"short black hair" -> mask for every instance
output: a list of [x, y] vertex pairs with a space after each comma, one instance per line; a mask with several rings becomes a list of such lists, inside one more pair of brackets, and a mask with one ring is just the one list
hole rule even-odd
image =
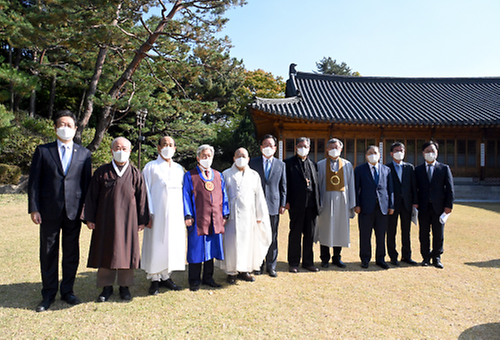
[[423, 151], [428, 147], [432, 145], [434, 145], [436, 148], [436, 150], [439, 150], [439, 145], [438, 143], [431, 140], [427, 142], [422, 145], [422, 151]]
[[270, 138], [273, 139], [275, 146], [277, 146], [277, 138], [274, 136], [270, 134], [267, 134], [263, 136], [261, 140], [261, 146], [264, 141], [265, 140]]
[[394, 148], [397, 147], [401, 147], [405, 150], [406, 149], [404, 144], [401, 142], [397, 141], [393, 143], [392, 143], [390, 148], [390, 152], [393, 152]]
[[55, 116], [53, 118], [54, 125], [57, 125], [57, 122], [60, 118], [65, 117], [69, 117], [73, 119], [75, 126], [77, 125], [77, 119], [74, 113], [73, 113], [69, 110], [65, 109], [57, 112]]

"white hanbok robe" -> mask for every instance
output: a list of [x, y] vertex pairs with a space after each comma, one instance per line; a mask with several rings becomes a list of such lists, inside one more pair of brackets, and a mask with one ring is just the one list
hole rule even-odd
[[230, 216], [225, 225], [225, 232], [223, 237], [224, 249], [224, 260], [217, 263], [224, 272], [229, 275], [235, 275], [239, 272], [251, 272], [259, 269], [262, 264], [271, 243], [271, 229], [267, 205], [261, 183], [260, 177], [258, 173], [247, 166], [244, 171], [239, 171], [237, 167], [233, 164], [233, 166], [223, 172], [230, 205]]
[[171, 272], [185, 270], [186, 242], [186, 230], [184, 221], [183, 194], [182, 188], [184, 173], [184, 169], [178, 163], [172, 162], [171, 166], [159, 155], [157, 160], [147, 163], [143, 171], [147, 189], [150, 215], [153, 214], [152, 227], [144, 229], [141, 263], [141, 268], [147, 272], [147, 278], [155, 281], [168, 279]]
[[318, 175], [320, 198], [320, 206], [315, 235], [315, 242], [319, 242], [322, 245], [330, 247], [350, 247], [350, 223], [349, 219], [355, 217], [354, 209], [356, 202], [353, 165], [347, 160], [342, 158], [345, 191], [326, 191], [326, 168], [329, 164], [327, 158], [318, 162]]

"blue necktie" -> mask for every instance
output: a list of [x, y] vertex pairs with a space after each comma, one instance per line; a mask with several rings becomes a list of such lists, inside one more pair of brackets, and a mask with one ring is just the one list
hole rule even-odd
[[397, 174], [400, 181], [401, 183], [402, 181], [402, 166], [403, 165], [399, 164], [397, 166]]
[[266, 181], [268, 180], [270, 172], [270, 162], [267, 158], [266, 160], [265, 169], [265, 175]]
[[67, 150], [67, 148], [64, 144], [62, 147], [62, 155], [61, 159], [62, 163], [62, 167], [64, 172], [64, 174], [66, 174], [68, 169], [70, 157], [70, 150]]
[[374, 177], [376, 185], [378, 185], [379, 179], [379, 174], [376, 167], [374, 165], [373, 169], [374, 173]]

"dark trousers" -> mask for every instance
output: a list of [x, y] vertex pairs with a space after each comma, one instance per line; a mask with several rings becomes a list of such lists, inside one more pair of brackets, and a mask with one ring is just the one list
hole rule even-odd
[[363, 213], [363, 210], [358, 216], [359, 233], [360, 245], [360, 258], [362, 262], [367, 263], [370, 261], [372, 252], [371, 243], [372, 229], [375, 233], [376, 245], [376, 262], [380, 262], [384, 261], [385, 255], [385, 238], [387, 227], [388, 218], [387, 215], [383, 215], [378, 204], [377, 204], [372, 213]]
[[59, 252], [60, 234], [62, 230], [62, 280], [60, 284], [60, 291], [61, 297], [69, 293], [73, 293], [73, 288], [78, 267], [80, 255], [79, 250], [79, 239], [81, 227], [81, 223], [79, 219], [75, 220], [69, 220], [64, 209], [58, 218], [49, 220], [45, 217], [42, 217], [42, 222], [40, 226], [40, 260], [42, 284], [42, 295], [44, 299], [54, 299], [58, 290], [58, 274]]
[[303, 267], [312, 266], [314, 265], [313, 248], [313, 237], [317, 213], [317, 208], [305, 208], [305, 210], [297, 211], [290, 211], [290, 226], [288, 250], [288, 258], [289, 266], [297, 267], [299, 265], [301, 258], [301, 249], [302, 251], [302, 263]]
[[[329, 252], [330, 247], [322, 245], [320, 247], [320, 257], [322, 261], [322, 263], [328, 263], [330, 260], [331, 259], [330, 254], [330, 250]], [[333, 257], [331, 258], [335, 259], [337, 258], [340, 259], [340, 256], [342, 247], [333, 247]]]
[[[444, 225], [439, 220], [440, 215], [435, 212], [431, 203], [424, 213], [420, 212], [418, 217], [419, 221], [419, 235], [421, 255], [424, 261], [428, 261], [432, 258], [439, 258], [443, 252], [444, 234]], [[432, 243], [432, 252], [430, 248], [430, 235], [431, 229], [433, 238]]]
[[387, 249], [389, 257], [393, 260], [397, 260], [399, 255], [396, 249], [396, 240], [398, 219], [400, 216], [401, 234], [401, 240], [402, 246], [401, 251], [402, 255], [402, 259], [411, 259], [411, 211], [406, 210], [406, 208], [402, 206], [400, 209], [395, 210], [394, 215], [388, 215], [387, 240]]
[[265, 259], [266, 265], [267, 270], [276, 270], [277, 261], [278, 255], [278, 233], [279, 219], [279, 215], [270, 215], [270, 220], [272, 235], [272, 242], [269, 247], [268, 252]]
[[[214, 269], [214, 259], [212, 259], [201, 263], [189, 263], [188, 270], [188, 276], [189, 284], [195, 284], [199, 285], [202, 281], [206, 282], [210, 281], [213, 277]], [[201, 280], [201, 276], [202, 264], [203, 266], [203, 277]]]

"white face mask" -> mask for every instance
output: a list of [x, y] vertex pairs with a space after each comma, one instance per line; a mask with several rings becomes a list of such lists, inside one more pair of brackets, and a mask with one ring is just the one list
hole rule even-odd
[[376, 164], [379, 160], [380, 159], [380, 155], [378, 154], [372, 154], [367, 156], [368, 162], [372, 164]]
[[297, 149], [297, 154], [302, 157], [304, 157], [308, 155], [309, 153], [310, 148], [302, 147]]
[[161, 156], [166, 159], [171, 159], [175, 153], [175, 149], [172, 147], [168, 147], [168, 146], [161, 149]]
[[400, 161], [404, 159], [405, 153], [401, 151], [394, 153], [393, 156], [394, 159]]
[[241, 157], [237, 159], [236, 158], [235, 163], [238, 168], [242, 168], [246, 167], [249, 161], [249, 159], [247, 158]]
[[341, 150], [336, 149], [332, 149], [328, 151], [329, 156], [333, 157], [331, 158], [336, 158], [340, 156], [341, 152]]
[[199, 162], [202, 167], [207, 170], [211, 167], [213, 159], [214, 158], [208, 158], [206, 159], [200, 159], [200, 161]]
[[262, 149], [262, 153], [265, 157], [269, 157], [273, 155], [274, 155], [275, 151], [275, 149], [270, 147], [266, 147]]
[[58, 128], [57, 127], [56, 133], [59, 138], [65, 141], [72, 140], [76, 132], [76, 130], [66, 126]]
[[120, 163], [124, 163], [127, 162], [130, 156], [130, 152], [129, 152], [121, 150], [119, 151], [113, 151], [113, 157], [115, 161], [116, 162]]
[[437, 154], [433, 152], [429, 152], [431, 153], [424, 153], [424, 157], [427, 162], [431, 163], [435, 161], [437, 157]]

